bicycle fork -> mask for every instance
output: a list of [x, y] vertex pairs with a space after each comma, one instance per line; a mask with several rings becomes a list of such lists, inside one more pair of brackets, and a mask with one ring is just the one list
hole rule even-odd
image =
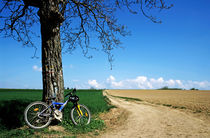
[[80, 117], [80, 115], [83, 116], [83, 114], [80, 108], [80, 105], [78, 104], [77, 103], [76, 108], [77, 112]]

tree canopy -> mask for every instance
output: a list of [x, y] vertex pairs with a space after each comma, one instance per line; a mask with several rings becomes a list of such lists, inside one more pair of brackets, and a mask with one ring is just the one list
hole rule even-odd
[[[72, 52], [75, 48], [80, 47], [84, 55], [84, 56], [91, 57], [87, 55], [89, 49], [100, 49], [108, 55], [108, 61], [112, 64], [113, 56], [111, 52], [114, 48], [119, 47], [120, 41], [119, 36], [125, 36], [129, 34], [125, 26], [118, 23], [114, 13], [118, 9], [127, 8], [131, 13], [136, 14], [140, 12], [146, 17], [156, 23], [161, 23], [161, 21], [149, 14], [148, 10], [157, 9], [161, 10], [164, 9], [169, 9], [172, 5], [167, 6], [164, 0], [2, 0], [0, 3], [0, 32], [2, 36], [11, 37], [18, 41], [22, 42], [26, 46], [37, 48], [32, 39], [33, 37], [37, 35], [33, 28], [33, 25], [40, 24], [42, 47], [42, 69], [43, 91], [43, 101], [56, 94], [56, 101], [63, 101], [64, 87], [62, 60], [62, 51]], [[90, 42], [96, 40], [101, 42], [101, 47], [90, 45]]]
[[[161, 23], [161, 21], [149, 13], [153, 9], [157, 9], [161, 10], [170, 8], [174, 5], [166, 3], [167, 2], [163, 0], [2, 0], [0, 4], [0, 33], [7, 37], [11, 37], [18, 41], [22, 41], [23, 45], [30, 46], [35, 48], [37, 47], [32, 40], [32, 37], [40, 35], [35, 33], [31, 27], [36, 24], [40, 24], [40, 14], [43, 9], [49, 10], [49, 8], [45, 7], [51, 4], [46, 5], [42, 3], [46, 2], [50, 3], [58, 8], [51, 8], [49, 13], [52, 21], [56, 24], [59, 23], [61, 27], [61, 37], [62, 49], [65, 45], [65, 51], [72, 52], [76, 47], [80, 47], [82, 50], [84, 55], [87, 56], [88, 50], [89, 48], [98, 49], [102, 49], [108, 56], [109, 61], [112, 61], [112, 57], [111, 50], [116, 47], [118, 47], [121, 42], [118, 36], [124, 36], [128, 35], [128, 31], [127, 31], [125, 26], [118, 23], [116, 18], [114, 14], [117, 9], [121, 9], [126, 8], [133, 14], [142, 13], [146, 17], [156, 23]], [[101, 48], [98, 46], [90, 46], [91, 36], [93, 33], [98, 39], [101, 43]]]

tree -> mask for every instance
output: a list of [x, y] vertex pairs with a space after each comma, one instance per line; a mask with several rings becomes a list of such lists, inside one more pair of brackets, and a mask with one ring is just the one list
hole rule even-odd
[[189, 89], [192, 90], [197, 90], [199, 89], [193, 88]]
[[[113, 57], [111, 51], [115, 48], [119, 46], [120, 42], [118, 35], [125, 36], [128, 34], [125, 26], [118, 24], [115, 18], [114, 13], [116, 10], [125, 7], [132, 13], [135, 14], [139, 11], [145, 16], [156, 23], [160, 23], [161, 21], [152, 16], [147, 13], [147, 9], [169, 9], [172, 5], [167, 6], [164, 0], [91, 0], [2, 0], [0, 3], [0, 33], [6, 37], [11, 37], [27, 46], [36, 47], [31, 39], [35, 35], [32, 28], [35, 24], [41, 24], [42, 56], [43, 96], [43, 101], [48, 97], [52, 96], [55, 91], [57, 97], [56, 101], [63, 101], [64, 86], [62, 64], [62, 49], [68, 52], [72, 52], [78, 45], [82, 49], [84, 56], [91, 57], [87, 55], [89, 48], [100, 49], [97, 47], [90, 47], [91, 35], [97, 36], [98, 40], [101, 42], [102, 50], [108, 55], [108, 59], [111, 64]], [[139, 10], [132, 10], [139, 6]]]

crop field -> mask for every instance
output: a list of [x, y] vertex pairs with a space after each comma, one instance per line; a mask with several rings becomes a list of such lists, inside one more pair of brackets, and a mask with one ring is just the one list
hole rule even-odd
[[[23, 116], [24, 111], [27, 105], [35, 101], [40, 101], [42, 98], [42, 90], [35, 90], [29, 89], [25, 90], [21, 89], [0, 89], [0, 137], [10, 136], [18, 137], [16, 136], [23, 137], [29, 137], [35, 133], [39, 133], [31, 129], [23, 130], [18, 128], [22, 128], [25, 124]], [[91, 123], [88, 125], [84, 127], [79, 127], [79, 128], [73, 125], [70, 119], [70, 112], [72, 105], [70, 102], [65, 108], [64, 111], [64, 117], [63, 121], [59, 125], [63, 126], [65, 129], [72, 133], [84, 133], [93, 131], [97, 129], [101, 129], [105, 126], [102, 120], [98, 119], [98, 115], [99, 113], [108, 111], [108, 110], [113, 107], [107, 103], [106, 99], [107, 98], [103, 96], [102, 91], [102, 90], [77, 90], [77, 95], [78, 95], [80, 99], [79, 103], [82, 104], [86, 105], [90, 110], [92, 117]], [[40, 131], [47, 131], [44, 129]], [[64, 92], [67, 93], [67, 91]]]
[[137, 98], [146, 102], [158, 104], [170, 107], [182, 109], [189, 109], [196, 113], [200, 113], [200, 112], [210, 115], [210, 91], [206, 91], [198, 90], [200, 91], [182, 90], [107, 90], [109, 94], [116, 96], [133, 98]]

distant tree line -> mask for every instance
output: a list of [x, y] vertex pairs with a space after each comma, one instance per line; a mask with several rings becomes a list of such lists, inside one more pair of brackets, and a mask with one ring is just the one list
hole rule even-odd
[[[167, 86], [165, 86], [157, 90], [184, 90], [186, 89], [178, 88], [170, 88]], [[200, 89], [192, 88], [189, 90], [198, 90]]]
[[200, 89], [192, 88], [189, 90], [198, 90]]

